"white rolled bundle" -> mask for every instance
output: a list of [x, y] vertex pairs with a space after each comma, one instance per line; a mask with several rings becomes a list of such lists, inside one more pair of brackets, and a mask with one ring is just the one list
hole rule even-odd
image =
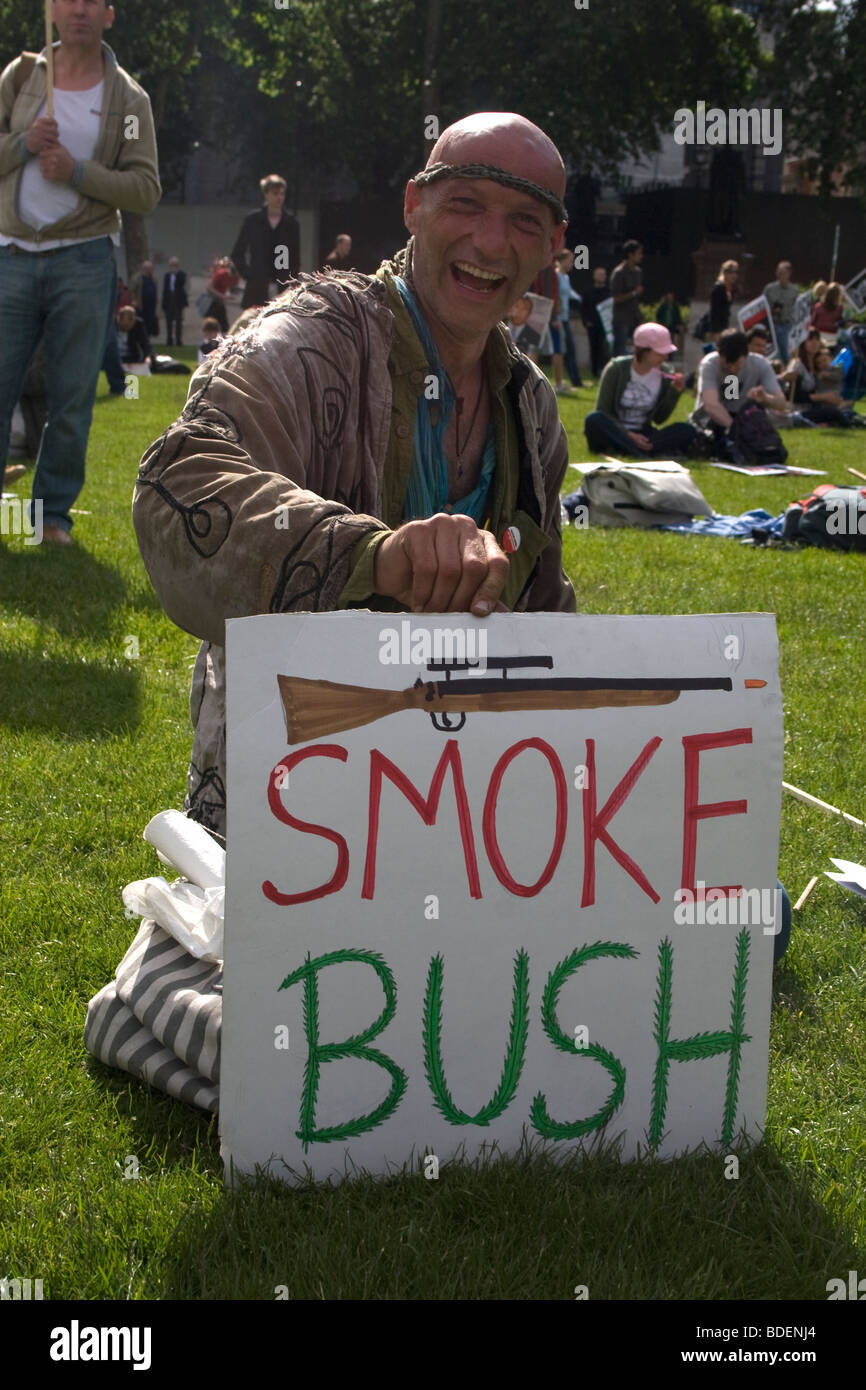
[[144, 829], [143, 838], [155, 848], [162, 862], [175, 869], [192, 883], [203, 889], [223, 886], [225, 881], [225, 852], [201, 825], [175, 810], [168, 810], [155, 815]]
[[162, 876], [131, 882], [122, 889], [122, 899], [127, 911], [155, 922], [196, 959], [221, 961], [223, 956], [224, 887], [218, 886], [204, 890], [188, 882], [177, 880], [170, 884]]

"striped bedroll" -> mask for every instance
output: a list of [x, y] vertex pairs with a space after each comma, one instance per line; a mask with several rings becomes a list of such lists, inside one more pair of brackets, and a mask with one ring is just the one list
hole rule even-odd
[[103, 1063], [126, 1071], [172, 1096], [211, 1112], [218, 1111], [220, 1039], [222, 1004], [222, 963], [196, 959], [154, 921], [143, 920], [135, 939], [117, 969], [116, 978], [89, 1002], [84, 1038], [86, 1049]]

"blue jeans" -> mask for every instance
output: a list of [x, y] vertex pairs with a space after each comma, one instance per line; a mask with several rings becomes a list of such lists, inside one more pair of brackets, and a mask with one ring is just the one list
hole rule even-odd
[[584, 425], [585, 436], [590, 450], [623, 458], [654, 458], [687, 457], [696, 437], [696, 430], [687, 422], [679, 422], [657, 429], [648, 424], [641, 431], [653, 445], [649, 452], [641, 450], [628, 436], [626, 429], [616, 420], [601, 411], [596, 410], [587, 415]]
[[790, 325], [784, 325], [774, 321], [774, 329], [779, 351], [779, 358], [787, 365], [789, 358], [789, 353], [788, 344], [790, 329]]
[[569, 320], [563, 320], [564, 354], [564, 363], [566, 372], [573, 386], [577, 387], [582, 385], [576, 351], [576, 347], [571, 326]]
[[613, 356], [619, 356], [626, 354], [628, 341], [633, 335], [635, 325], [614, 316], [613, 321], [613, 335], [614, 339]]
[[113, 319], [108, 325], [105, 341], [105, 347], [102, 364], [102, 369], [107, 377], [111, 393], [115, 395], [125, 394], [126, 376], [120, 357], [116, 330]]
[[124, 394], [126, 383], [126, 374], [120, 359], [115, 318], [115, 309], [117, 294], [117, 276], [115, 271], [113, 281], [106, 333], [105, 348], [101, 369], [106, 373], [112, 395]]
[[29, 361], [40, 338], [44, 341], [47, 396], [47, 418], [34, 473], [32, 500], [43, 503], [43, 522], [72, 530], [70, 511], [84, 484], [86, 452], [98, 377], [105, 349], [106, 327], [116, 271], [111, 239], [106, 236], [46, 253], [30, 253], [9, 245], [0, 248], [0, 486], [5, 468], [12, 415]]
[[550, 330], [553, 354], [563, 354], [564, 367], [574, 387], [582, 386], [577, 362], [575, 345], [570, 323], [561, 320], [559, 324], [550, 324]]

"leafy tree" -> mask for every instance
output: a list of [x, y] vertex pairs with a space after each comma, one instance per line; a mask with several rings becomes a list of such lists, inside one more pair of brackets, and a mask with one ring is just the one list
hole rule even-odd
[[[120, 61], [152, 95], [164, 187], [176, 186], [193, 140], [255, 156], [256, 168], [272, 163], [295, 175], [312, 197], [333, 172], [351, 172], [363, 195], [396, 188], [426, 160], [425, 117], [434, 116], [440, 128], [475, 109], [518, 109], [548, 131], [576, 168], [612, 172], [626, 154], [643, 155], [658, 149], [660, 133], [673, 128], [675, 111], [702, 98], [711, 104], [737, 104], [745, 100], [761, 66], [754, 21], [728, 0], [605, 0], [580, 10], [561, 0], [535, 0], [531, 6], [502, 0], [292, 0], [286, 8], [243, 0], [150, 0], [146, 6], [118, 0], [116, 25], [109, 37]], [[41, 47], [41, 8], [31, 0], [0, 0], [0, 26], [8, 59], [22, 46]]]
[[[675, 110], [702, 98], [727, 105], [745, 98], [760, 64], [755, 24], [732, 4], [705, 0], [661, 0], [649, 6], [634, 0], [609, 0], [579, 11], [558, 0], [536, 0], [530, 7], [507, 0], [342, 0], [296, 4], [288, 26], [282, 19], [285, 42], [262, 62], [262, 87], [292, 104], [292, 115], [322, 171], [342, 162], [353, 171], [363, 192], [397, 185], [425, 160], [424, 116], [436, 115], [440, 128], [473, 110], [516, 109], [545, 128], [577, 165], [611, 172], [626, 153], [647, 154], [659, 147], [659, 133], [672, 129]], [[291, 88], [300, 78], [304, 95], [299, 107]]]
[[805, 173], [819, 182], [819, 191], [826, 199], [832, 193], [834, 172], [848, 190], [866, 192], [866, 0], [839, 0], [833, 7], [817, 6], [813, 0], [764, 0], [754, 6], [757, 16], [773, 40], [773, 56], [767, 72], [766, 87], [769, 97], [783, 109], [786, 151], [804, 156]]

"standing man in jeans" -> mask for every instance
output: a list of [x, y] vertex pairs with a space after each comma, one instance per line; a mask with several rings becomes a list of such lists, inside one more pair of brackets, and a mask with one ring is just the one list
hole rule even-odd
[[630, 239], [623, 244], [624, 259], [613, 271], [610, 282], [610, 290], [613, 300], [614, 356], [621, 356], [626, 350], [628, 341], [634, 331], [643, 321], [639, 303], [643, 292], [642, 276], [639, 267], [643, 254], [642, 243]]
[[45, 51], [34, 60], [22, 54], [0, 74], [0, 469], [1, 486], [12, 415], [29, 360], [40, 338], [45, 344], [48, 415], [35, 470], [32, 499], [34, 510], [41, 502], [44, 541], [59, 545], [71, 544], [71, 510], [84, 484], [86, 451], [108, 320], [112, 313], [116, 271], [112, 243], [119, 241], [120, 209], [147, 214], [161, 198], [153, 120], [148, 95], [121, 67], [101, 35], [114, 23], [114, 8], [103, 0], [54, 0], [53, 15], [61, 41], [54, 45], [55, 118], [46, 116], [47, 68]]
[[776, 280], [765, 285], [762, 292], [767, 299], [773, 319], [780, 359], [787, 365], [790, 356], [788, 344], [794, 305], [800, 294], [799, 288], [791, 281], [792, 266], [790, 261], [780, 261], [776, 268]]

